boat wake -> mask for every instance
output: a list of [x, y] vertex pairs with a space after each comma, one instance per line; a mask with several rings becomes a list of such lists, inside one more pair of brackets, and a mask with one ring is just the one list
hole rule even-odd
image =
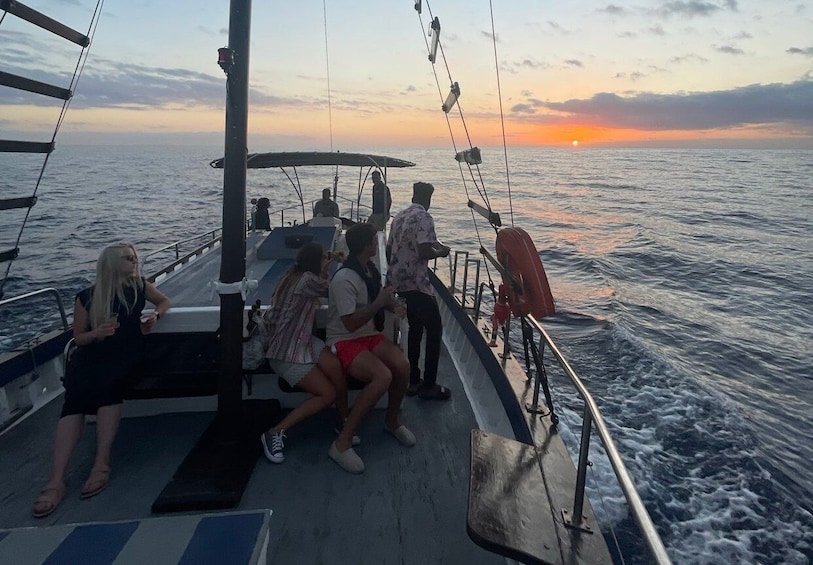
[[[807, 563], [813, 554], [813, 517], [778, 489], [760, 455], [753, 429], [732, 402], [700, 380], [671, 365], [628, 330], [620, 325], [577, 314], [560, 313], [553, 324], [545, 324], [568, 358], [592, 392], [641, 495], [676, 563], [766, 562]], [[597, 435], [591, 441], [591, 467], [588, 490], [600, 521], [619, 538], [621, 547], [637, 548], [645, 555], [625, 508], [624, 499]], [[559, 374], [550, 375], [555, 406], [561, 418], [559, 430], [576, 459], [583, 403]]]

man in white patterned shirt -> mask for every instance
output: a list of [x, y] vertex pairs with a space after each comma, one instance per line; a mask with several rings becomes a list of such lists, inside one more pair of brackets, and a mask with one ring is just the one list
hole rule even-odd
[[[389, 263], [388, 281], [406, 302], [409, 327], [408, 346], [408, 357], [410, 364], [410, 383], [406, 394], [410, 396], [417, 394], [423, 399], [448, 400], [451, 395], [450, 389], [436, 383], [442, 333], [442, 323], [429, 276], [428, 260], [448, 256], [451, 249], [437, 241], [433, 219], [428, 212], [434, 187], [430, 183], [418, 182], [413, 185], [413, 203], [395, 216], [390, 231], [385, 254]], [[424, 330], [426, 331], [426, 349], [423, 380], [419, 366], [420, 351]]]

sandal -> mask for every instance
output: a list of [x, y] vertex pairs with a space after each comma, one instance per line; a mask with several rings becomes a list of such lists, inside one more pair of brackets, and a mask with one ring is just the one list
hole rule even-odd
[[410, 382], [407, 388], [406, 392], [406, 396], [412, 397], [419, 393], [420, 390], [423, 386], [423, 379], [420, 379], [416, 382]]
[[450, 399], [451, 395], [451, 391], [447, 388], [437, 384], [431, 386], [422, 388], [418, 394], [419, 398], [427, 400], [435, 400], [444, 401]]
[[53, 513], [67, 492], [67, 488], [64, 486], [60, 487], [47, 487], [42, 490], [39, 496], [36, 500], [33, 507], [33, 516], [36, 518], [43, 518]]
[[107, 487], [110, 473], [110, 467], [106, 466], [92, 469], [89, 476], [82, 489], [80, 497], [83, 499], [87, 499], [95, 496], [102, 492]]

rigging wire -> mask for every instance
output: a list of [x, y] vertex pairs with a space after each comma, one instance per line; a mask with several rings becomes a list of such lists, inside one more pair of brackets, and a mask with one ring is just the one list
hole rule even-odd
[[332, 102], [331, 97], [330, 74], [329, 56], [328, 33], [326, 6], [326, 0], [323, 0], [323, 17], [324, 27], [325, 49], [326, 74], [327, 80], [328, 109], [329, 119], [329, 126], [330, 148], [331, 152], [333, 152], [333, 142], [332, 119]]
[[[88, 45], [81, 48], [68, 89], [72, 93], [74, 93], [88, 58], [105, 0], [98, 0], [89, 25], [87, 35], [89, 39]], [[51, 138], [51, 144], [53, 145], [72, 101], [74, 96], [70, 96], [67, 100], [63, 101], [63, 105]], [[32, 196], [36, 197], [39, 188], [52, 151], [48, 151], [45, 156], [39, 172]], [[26, 225], [30, 215], [32, 207], [28, 207], [13, 248], [18, 248]], [[4, 287], [15, 259], [13, 257], [7, 264], [5, 274], [0, 282], [0, 296], [2, 296]], [[3, 18], [0, 18], [1, 24], [7, 12], [3, 13]]]
[[506, 176], [511, 224], [514, 227], [514, 222], [513, 203], [511, 191], [510, 174], [509, 170], [504, 115], [499, 68], [499, 64], [497, 52], [496, 35], [494, 20], [493, 5], [492, 0], [489, 0], [490, 15], [491, 17], [492, 39], [494, 54], [497, 85], [500, 114], [500, 120], [501, 124]]
[[[480, 166], [474, 165], [480, 180], [479, 185], [471, 165], [468, 166], [474, 187], [489, 210], [492, 209]], [[469, 148], [473, 147], [472, 140], [465, 119], [460, 101], [457, 99], [457, 107], [462, 126], [464, 130]], [[450, 84], [454, 83], [442, 41], [437, 42]], [[474, 211], [470, 208], [471, 219], [480, 249], [484, 248], [483, 241]], [[455, 154], [459, 153], [448, 112], [444, 112], [451, 141]], [[471, 201], [471, 197], [463, 168], [462, 162], [458, 161], [462, 181], [467, 200]], [[420, 12], [418, 12], [419, 26], [428, 52], [431, 52], [428, 39]], [[432, 68], [440, 101], [444, 101], [444, 97], [441, 88], [436, 67], [432, 63]], [[486, 274], [490, 283], [490, 287], [494, 294], [494, 284], [488, 262], [485, 262]], [[426, 4], [430, 19], [434, 21], [434, 15], [428, 0]], [[498, 227], [492, 226], [496, 233]]]

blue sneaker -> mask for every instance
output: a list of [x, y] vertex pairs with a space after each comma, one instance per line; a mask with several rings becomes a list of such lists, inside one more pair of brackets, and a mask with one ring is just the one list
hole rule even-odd
[[266, 457], [270, 462], [278, 464], [284, 462], [284, 455], [283, 451], [285, 434], [283, 429], [274, 434], [269, 431], [262, 434], [261, 439], [264, 453]]

